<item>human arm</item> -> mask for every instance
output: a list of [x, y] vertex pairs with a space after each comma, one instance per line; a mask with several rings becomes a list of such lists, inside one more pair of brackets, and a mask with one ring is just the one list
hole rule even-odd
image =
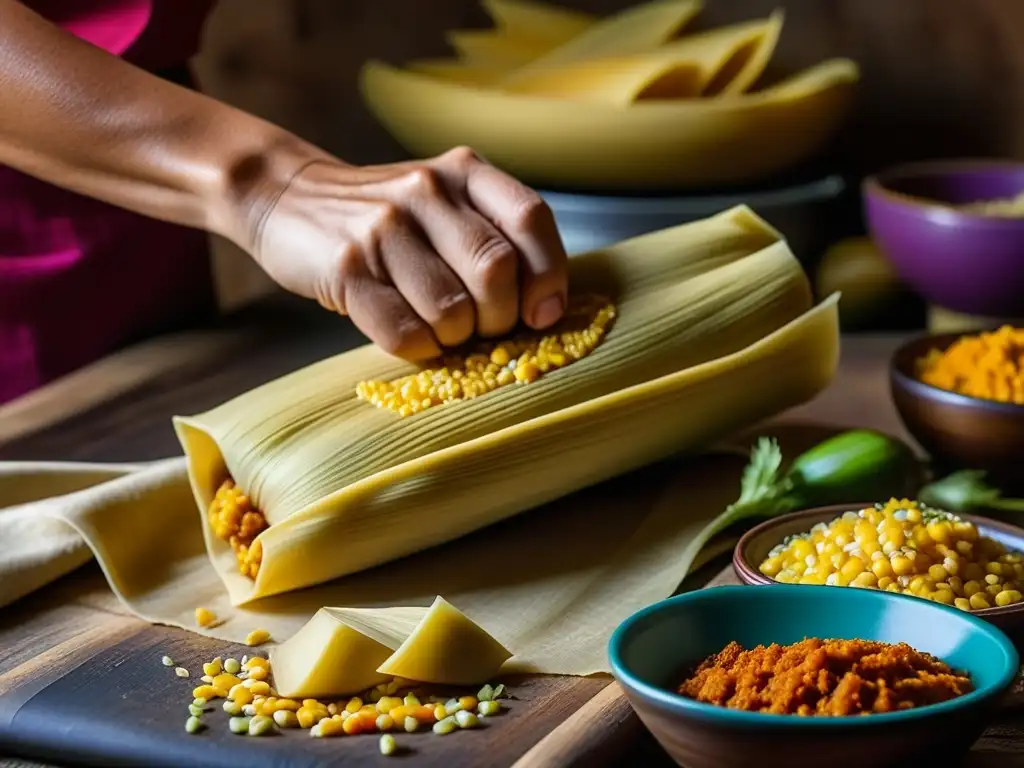
[[540, 312], [548, 297], [563, 307], [566, 287], [565, 258], [550, 212], [534, 193], [464, 149], [427, 161], [363, 167], [349, 165], [278, 127], [215, 100], [164, 81], [59, 30], [15, 0], [0, 0], [0, 162], [52, 183], [146, 215], [221, 234], [246, 249], [282, 286], [347, 315], [372, 339], [391, 352], [410, 358], [428, 357], [476, 332], [487, 336], [507, 331], [520, 316], [533, 327], [547, 327], [561, 312]]

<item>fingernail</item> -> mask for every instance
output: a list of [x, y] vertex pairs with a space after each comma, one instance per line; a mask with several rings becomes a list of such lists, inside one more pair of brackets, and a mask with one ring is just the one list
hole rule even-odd
[[538, 303], [533, 312], [532, 325], [537, 328], [547, 328], [561, 318], [564, 308], [564, 300], [560, 294], [556, 294], [545, 299]]

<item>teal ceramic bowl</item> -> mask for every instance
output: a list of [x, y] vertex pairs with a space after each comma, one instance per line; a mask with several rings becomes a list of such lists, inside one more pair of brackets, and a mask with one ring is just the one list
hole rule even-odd
[[[639, 717], [675, 762], [688, 768], [791, 768], [798, 765], [827, 765], [831, 768], [852, 768], [944, 764], [965, 753], [979, 737], [1018, 674], [1020, 660], [1014, 646], [1001, 630], [964, 612], [939, 604], [887, 592], [802, 585], [714, 587], [667, 599], [636, 613], [619, 626], [611, 638], [609, 652], [612, 671]], [[689, 700], [673, 692], [675, 687], [699, 662], [734, 640], [748, 648], [761, 644], [797, 642], [808, 637], [904, 642], [970, 674], [976, 690], [958, 699], [900, 712], [847, 717], [804, 717], [737, 711]]]

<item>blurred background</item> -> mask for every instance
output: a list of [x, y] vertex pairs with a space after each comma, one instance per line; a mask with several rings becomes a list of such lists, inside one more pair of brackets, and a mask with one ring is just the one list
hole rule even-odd
[[[768, 69], [792, 73], [835, 56], [851, 57], [861, 67], [855, 107], [830, 145], [811, 164], [790, 173], [796, 183], [839, 172], [847, 187], [825, 212], [814, 213], [830, 241], [863, 232], [859, 180], [866, 174], [909, 160], [949, 157], [1024, 158], [1024, 2], [1017, 0], [707, 0], [691, 31], [764, 17], [781, 6], [786, 21]], [[206, 28], [204, 50], [194, 65], [205, 92], [278, 123], [352, 162], [386, 162], [408, 156], [369, 112], [357, 89], [358, 71], [368, 58], [378, 58], [398, 65], [411, 59], [453, 56], [444, 36], [447, 30], [490, 27], [491, 21], [477, 0], [389, 0], [369, 3], [350, 0], [220, 0]], [[222, 242], [216, 244], [217, 270], [223, 305], [233, 308], [270, 289], [269, 282], [247, 258]], [[926, 304], [911, 292], [884, 315], [850, 321], [848, 329], [917, 327], [930, 322]], [[560, 0], [559, 5], [604, 15], [632, 4], [621, 0]], [[829, 242], [800, 238], [799, 254], [813, 272]]]

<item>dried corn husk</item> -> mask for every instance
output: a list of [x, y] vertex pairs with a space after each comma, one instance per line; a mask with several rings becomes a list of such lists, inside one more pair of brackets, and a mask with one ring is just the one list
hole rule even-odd
[[610, 293], [620, 314], [602, 344], [590, 355], [529, 385], [505, 387], [477, 399], [431, 409], [404, 420], [355, 398], [355, 385], [365, 378], [395, 378], [416, 369], [370, 345], [329, 359], [262, 386], [205, 414], [175, 419], [197, 504], [204, 511], [228, 471], [272, 525], [261, 534], [263, 562], [255, 582], [239, 574], [230, 548], [203, 527], [208, 551], [235, 605], [354, 573], [455, 538], [591, 484], [682, 450], [693, 450], [812, 396], [827, 384], [836, 365], [837, 347], [834, 301], [813, 309], [807, 277], [779, 234], [743, 206], [709, 219], [644, 236], [571, 260], [573, 290]]
[[552, 48], [556, 47], [581, 34], [594, 24], [597, 19], [590, 14], [558, 5], [538, 2], [537, 0], [481, 0], [481, 4], [493, 21], [497, 29], [508, 38], [533, 41], [546, 44]]
[[586, 60], [607, 57], [626, 56], [646, 52], [666, 42], [681, 31], [700, 11], [703, 5], [700, 0], [651, 0], [645, 3], [627, 8], [617, 13], [601, 19], [563, 44], [528, 62], [501, 81], [506, 86], [537, 73]]
[[[517, 76], [514, 81], [498, 86], [511, 93], [579, 100], [625, 107], [640, 99], [692, 98], [703, 95], [732, 94], [745, 92], [764, 71], [777, 42], [783, 21], [782, 12], [776, 12], [767, 19], [743, 23], [688, 36], [645, 52], [626, 56], [589, 59], [560, 66], [536, 70]], [[495, 82], [493, 73], [488, 77], [481, 74], [475, 81], [464, 77], [461, 82], [478, 85]], [[420, 68], [425, 73], [440, 71]]]

